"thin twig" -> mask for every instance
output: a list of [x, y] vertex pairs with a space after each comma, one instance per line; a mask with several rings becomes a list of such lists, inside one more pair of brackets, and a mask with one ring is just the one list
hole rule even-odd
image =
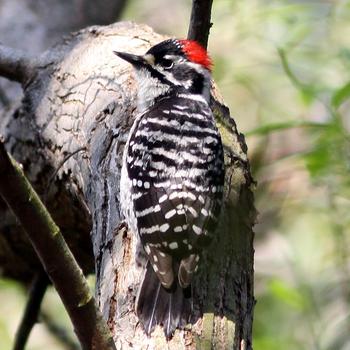
[[205, 48], [207, 48], [209, 33], [210, 29], [212, 25], [211, 20], [211, 12], [212, 4], [213, 0], [193, 0], [188, 35], [188, 39], [195, 40], [201, 44]]
[[14, 345], [13, 350], [21, 350], [25, 349], [26, 343], [31, 331], [35, 324], [38, 320], [38, 316], [43, 298], [45, 294], [47, 287], [49, 283], [49, 280], [45, 272], [42, 270], [35, 275], [29, 294], [29, 297], [27, 303], [21, 322], [17, 330], [15, 337], [15, 341]]
[[11, 80], [24, 84], [34, 75], [36, 70], [37, 64], [37, 60], [26, 53], [20, 50], [8, 47], [0, 44], [0, 76], [4, 77]]
[[60, 326], [57, 322], [51, 315], [46, 312], [42, 310], [40, 314], [40, 319], [44, 324], [47, 328], [50, 333], [61, 343], [63, 344], [65, 349], [70, 350], [80, 350], [80, 346], [79, 345], [68, 333], [66, 329]]
[[46, 271], [54, 285], [66, 308], [83, 349], [115, 350], [116, 348], [107, 325], [98, 309], [82, 271], [68, 247], [59, 229], [25, 176], [19, 164], [8, 156], [3, 143], [0, 139], [0, 194], [11, 209], [23, 227]]

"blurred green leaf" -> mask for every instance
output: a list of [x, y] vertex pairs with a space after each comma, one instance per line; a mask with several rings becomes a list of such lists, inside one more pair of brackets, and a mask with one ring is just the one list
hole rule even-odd
[[309, 152], [306, 156], [305, 154], [306, 164], [308, 169], [312, 177], [315, 177], [322, 173], [323, 171], [329, 167], [330, 163], [330, 155], [325, 145], [319, 145], [319, 146], [315, 148], [312, 152]]
[[276, 298], [282, 301], [293, 308], [301, 311], [305, 308], [306, 302], [305, 297], [296, 289], [290, 286], [284, 281], [280, 279], [272, 279], [268, 285], [271, 292]]
[[3, 350], [10, 349], [12, 344], [12, 340], [9, 334], [8, 330], [8, 326], [5, 322], [5, 321], [0, 319], [0, 348]]
[[251, 136], [260, 135], [260, 136], [272, 133], [273, 132], [287, 130], [292, 128], [309, 127], [318, 128], [322, 128], [326, 127], [327, 124], [321, 123], [317, 123], [308, 121], [292, 120], [292, 121], [276, 123], [271, 123], [260, 126], [254, 129], [247, 132], [245, 132], [245, 136]]
[[307, 154], [303, 155], [307, 168], [314, 179], [324, 177], [326, 178], [331, 177], [335, 180], [339, 178], [340, 184], [338, 185], [347, 183], [349, 178], [350, 164], [350, 137], [345, 129], [341, 119], [336, 117], [329, 123], [325, 124], [326, 127], [322, 129], [315, 129], [313, 147]]
[[335, 109], [339, 108], [341, 104], [345, 102], [350, 96], [350, 81], [337, 90], [335, 92], [332, 97], [331, 103], [332, 105]]
[[274, 334], [276, 335], [258, 337], [260, 338], [254, 340], [254, 348], [258, 349], [259, 350], [263, 349], [274, 350], [279, 350], [283, 349], [292, 350], [300, 350], [300, 344], [297, 344], [294, 340], [290, 339], [279, 339], [278, 335]]
[[311, 83], [306, 83], [300, 80], [292, 70], [288, 61], [287, 56], [286, 50], [278, 47], [277, 51], [281, 61], [282, 67], [286, 75], [289, 79], [293, 85], [298, 91], [302, 101], [304, 105], [309, 106], [318, 98], [320, 87], [315, 85]]
[[17, 281], [2, 277], [0, 280], [0, 290], [3, 289], [7, 289], [5, 288], [23, 291], [24, 290], [23, 286], [18, 283]]

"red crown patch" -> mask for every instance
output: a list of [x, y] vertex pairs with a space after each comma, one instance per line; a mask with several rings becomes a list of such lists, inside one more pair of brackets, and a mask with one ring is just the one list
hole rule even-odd
[[179, 42], [183, 51], [187, 57], [189, 61], [196, 63], [201, 65], [210, 71], [213, 64], [207, 52], [200, 44], [195, 41], [191, 40], [179, 40]]

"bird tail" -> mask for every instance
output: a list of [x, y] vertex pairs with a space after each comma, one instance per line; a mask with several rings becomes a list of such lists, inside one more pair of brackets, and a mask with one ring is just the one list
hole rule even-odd
[[176, 282], [171, 289], [165, 289], [161, 284], [150, 263], [148, 262], [144, 276], [144, 277], [140, 285], [136, 302], [136, 312], [140, 321], [142, 324], [147, 335], [150, 335], [156, 325], [162, 325], [167, 339], [171, 338], [176, 328], [182, 328], [189, 322], [192, 311], [191, 287], [190, 286], [185, 289], [182, 289]]

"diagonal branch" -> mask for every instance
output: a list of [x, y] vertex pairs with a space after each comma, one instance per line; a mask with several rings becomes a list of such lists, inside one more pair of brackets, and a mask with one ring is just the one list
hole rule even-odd
[[24, 52], [10, 47], [5, 46], [0, 43], [0, 76], [4, 77], [11, 80], [24, 84], [33, 76], [36, 70], [37, 60]]
[[193, 0], [188, 35], [188, 39], [195, 40], [200, 43], [203, 47], [207, 48], [209, 33], [210, 29], [212, 25], [211, 20], [211, 9], [213, 0]]
[[82, 271], [68, 247], [59, 229], [26, 178], [19, 164], [8, 156], [3, 143], [0, 139], [0, 194], [21, 223], [42, 263], [62, 300], [74, 326], [75, 330], [83, 349], [115, 350], [115, 345], [106, 324], [97, 308], [96, 304]]
[[35, 324], [38, 320], [38, 316], [40, 309], [41, 304], [47, 288], [49, 280], [45, 272], [40, 270], [35, 277], [29, 293], [29, 297], [21, 322], [16, 333], [14, 346], [12, 350], [21, 350], [25, 349], [25, 346], [31, 331]]
[[61, 326], [57, 323], [57, 318], [53, 317], [47, 312], [45, 310], [41, 310], [40, 315], [40, 321], [42, 321], [45, 326], [52, 336], [61, 344], [62, 344], [63, 348], [67, 350], [80, 350], [81, 348], [74, 338], [73, 340], [72, 338], [66, 329]]

